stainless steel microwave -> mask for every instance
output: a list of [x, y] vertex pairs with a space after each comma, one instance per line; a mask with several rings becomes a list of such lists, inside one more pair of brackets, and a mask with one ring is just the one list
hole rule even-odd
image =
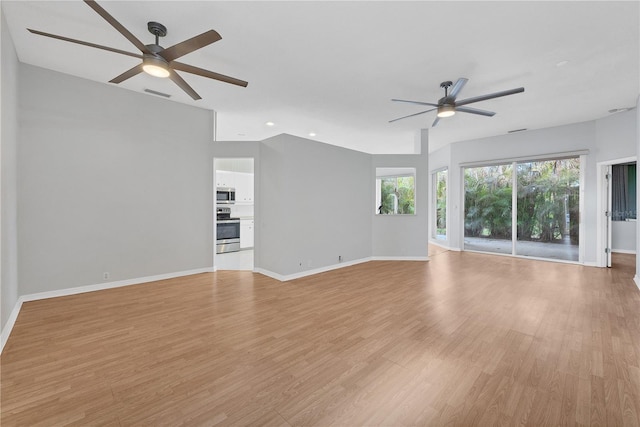
[[235, 188], [223, 187], [218, 187], [216, 192], [216, 196], [217, 204], [234, 204], [236, 199], [235, 194], [236, 196]]

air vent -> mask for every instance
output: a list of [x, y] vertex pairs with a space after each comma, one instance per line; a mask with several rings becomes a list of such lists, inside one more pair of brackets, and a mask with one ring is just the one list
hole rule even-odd
[[169, 94], [164, 93], [149, 89], [144, 89], [145, 92], [155, 95], [160, 96], [167, 98], [169, 98], [172, 96]]
[[508, 133], [513, 133], [525, 131], [528, 129], [526, 128], [520, 128], [522, 129], [517, 129], [508, 131]]

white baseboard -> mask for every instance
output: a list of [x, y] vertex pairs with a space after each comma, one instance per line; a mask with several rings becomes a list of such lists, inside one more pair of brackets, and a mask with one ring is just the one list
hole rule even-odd
[[611, 252], [614, 253], [631, 254], [636, 254], [636, 251], [634, 250], [616, 249], [613, 249], [612, 247]]
[[321, 273], [346, 267], [371, 261], [429, 261], [429, 257], [385, 257], [381, 256], [379, 257], [369, 257], [351, 261], [348, 261], [319, 268], [286, 275], [282, 275], [262, 268], [255, 268], [254, 272], [262, 274], [282, 282], [288, 281]]
[[342, 262], [340, 263], [318, 268], [310, 270], [307, 270], [287, 275], [283, 275], [261, 268], [254, 268], [254, 272], [262, 274], [282, 282], [288, 281], [321, 273], [346, 267], [370, 261], [373, 259], [369, 257], [356, 260]]
[[97, 284], [76, 287], [57, 290], [24, 295], [19, 297], [15, 305], [7, 322], [0, 335], [1, 339], [0, 344], [0, 355], [9, 337], [22, 306], [23, 302], [59, 297], [114, 288], [162, 280], [215, 271], [211, 267], [164, 274]]
[[461, 252], [462, 250], [461, 248], [457, 247], [453, 247], [448, 245], [448, 240], [446, 245], [443, 241], [435, 240], [429, 240], [429, 244], [432, 244], [439, 247], [450, 251]]
[[23, 298], [19, 297], [15, 304], [13, 309], [0, 335], [0, 354], [1, 354], [7, 341], [14, 326], [23, 303]]

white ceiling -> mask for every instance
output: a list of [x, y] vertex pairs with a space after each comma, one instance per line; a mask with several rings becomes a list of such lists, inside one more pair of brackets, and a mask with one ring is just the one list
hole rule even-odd
[[[520, 128], [534, 129], [607, 117], [609, 109], [634, 106], [639, 92], [639, 1], [499, 2], [416, 1], [404, 2], [335, 1], [331, 2], [105, 1], [98, 2], [144, 43], [154, 42], [146, 27], [148, 20], [162, 22], [169, 30], [160, 44], [167, 47], [213, 28], [221, 34], [222, 40], [181, 58], [180, 61], [248, 81], [247, 89], [184, 73], [180, 74], [204, 99], [195, 102], [170, 81], [140, 74], [118, 85], [138, 92], [147, 88], [173, 95], [171, 100], [218, 111], [218, 140], [261, 140], [283, 132], [369, 153], [412, 153], [417, 130], [432, 126], [434, 112], [388, 124], [391, 119], [428, 109], [389, 101], [395, 98], [435, 102], [444, 95], [439, 82], [465, 77], [470, 79], [458, 99], [524, 86], [526, 92], [469, 105], [498, 112], [492, 118], [459, 113], [430, 130], [431, 151], [452, 142], [507, 133]], [[2, 7], [21, 62], [105, 83], [138, 63], [135, 58], [30, 34], [26, 27], [138, 53], [135, 47], [82, 1], [2, 1]]]

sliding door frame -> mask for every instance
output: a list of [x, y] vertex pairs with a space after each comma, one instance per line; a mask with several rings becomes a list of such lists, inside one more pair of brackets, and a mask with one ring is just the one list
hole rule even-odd
[[[467, 251], [485, 253], [496, 255], [516, 257], [520, 258], [576, 264], [584, 264], [585, 254], [584, 240], [585, 236], [584, 218], [585, 196], [586, 155], [589, 155], [589, 150], [578, 150], [580, 151], [546, 154], [513, 158], [497, 159], [488, 161], [468, 162], [459, 164], [460, 183], [461, 190], [460, 195], [460, 204], [461, 208], [460, 221], [460, 237], [459, 244], [462, 251], [466, 250], [464, 248], [466, 211], [465, 200], [465, 169], [470, 168], [511, 164], [513, 169], [512, 176], [512, 219], [511, 254], [506, 254], [494, 252], [488, 252], [468, 250]], [[578, 236], [579, 240], [578, 249], [578, 261], [536, 257], [516, 254], [517, 234], [517, 164], [534, 161], [550, 161], [564, 159], [568, 158], [579, 158], [580, 164], [579, 189], [579, 207]]]

